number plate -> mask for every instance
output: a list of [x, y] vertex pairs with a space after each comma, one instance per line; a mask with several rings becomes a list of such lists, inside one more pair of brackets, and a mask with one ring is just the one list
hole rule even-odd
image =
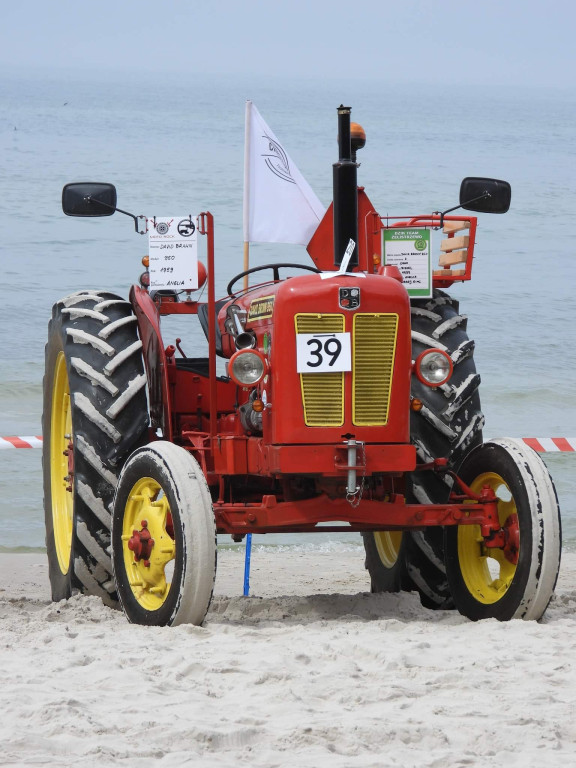
[[297, 334], [297, 373], [315, 373], [342, 372], [351, 370], [351, 346], [350, 333], [318, 333], [314, 334]]

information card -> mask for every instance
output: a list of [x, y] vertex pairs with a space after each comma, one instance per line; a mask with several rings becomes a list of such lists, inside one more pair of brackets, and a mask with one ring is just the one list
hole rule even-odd
[[198, 286], [197, 217], [184, 216], [180, 217], [157, 217], [148, 220], [149, 236], [149, 266], [150, 290], [174, 289], [178, 291], [196, 290]]
[[398, 266], [403, 278], [403, 284], [410, 297], [428, 298], [432, 296], [432, 275], [430, 249], [430, 230], [419, 228], [392, 228], [383, 230], [383, 242], [384, 264]]

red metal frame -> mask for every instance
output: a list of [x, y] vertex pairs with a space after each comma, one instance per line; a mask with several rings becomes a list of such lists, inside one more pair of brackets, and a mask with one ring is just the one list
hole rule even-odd
[[501, 527], [498, 519], [497, 500], [474, 504], [453, 502], [442, 505], [407, 504], [403, 495], [393, 494], [388, 501], [362, 500], [357, 507], [350, 506], [345, 498], [333, 499], [324, 494], [319, 497], [293, 502], [279, 502], [274, 495], [264, 495], [261, 504], [254, 503], [234, 504], [218, 501], [213, 505], [218, 531], [236, 534], [286, 531], [297, 532], [310, 532], [319, 523], [341, 520], [350, 523], [345, 526], [322, 526], [321, 531], [344, 531], [421, 529], [425, 527], [468, 524], [478, 525], [490, 532], [499, 532]]

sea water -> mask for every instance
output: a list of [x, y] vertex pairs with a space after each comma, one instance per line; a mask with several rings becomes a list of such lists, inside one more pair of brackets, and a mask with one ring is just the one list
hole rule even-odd
[[[511, 210], [504, 216], [479, 215], [472, 281], [452, 288], [468, 321], [468, 334], [476, 340], [475, 362], [482, 378], [481, 397], [486, 420], [485, 436], [575, 436], [576, 337], [573, 320], [576, 285], [575, 230], [576, 94], [572, 91], [487, 88], [396, 87], [387, 82], [322, 82], [243, 80], [232, 76], [199, 79], [183, 73], [158, 80], [77, 78], [0, 76], [0, 278], [0, 435], [40, 435], [45, 341], [52, 304], [63, 295], [84, 288], [106, 289], [125, 295], [142, 270], [141, 258], [147, 251], [147, 240], [134, 232], [133, 220], [121, 215], [95, 220], [68, 218], [61, 211], [61, 187], [70, 181], [107, 181], [117, 185], [119, 207], [136, 214], [168, 216], [211, 211], [215, 217], [216, 291], [221, 297], [230, 278], [242, 269], [242, 191], [245, 99], [251, 98], [324, 204], [331, 202], [332, 164], [337, 158], [336, 107], [341, 103], [352, 105], [352, 118], [366, 128], [367, 145], [359, 154], [359, 179], [381, 215], [411, 216], [456, 206], [461, 178], [476, 175], [508, 179], [513, 189]], [[44, 545], [40, 450], [0, 450], [0, 549], [36, 548]], [[561, 502], [565, 547], [576, 549], [576, 454], [550, 453], [543, 456], [554, 478]], [[360, 546], [358, 534], [313, 534], [305, 536], [258, 536], [255, 541], [266, 545], [335, 548]], [[285, 245], [252, 245], [251, 266], [277, 261], [310, 262], [304, 248]], [[205, 342], [192, 323], [169, 320], [164, 324], [167, 344], [178, 335], [187, 354], [202, 354]]]

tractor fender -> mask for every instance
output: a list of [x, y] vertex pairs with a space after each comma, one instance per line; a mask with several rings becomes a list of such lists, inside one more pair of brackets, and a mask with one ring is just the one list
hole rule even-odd
[[142, 352], [147, 376], [151, 426], [155, 430], [161, 429], [163, 439], [171, 441], [173, 437], [171, 417], [171, 401], [168, 374], [168, 363], [161, 334], [159, 313], [148, 292], [137, 285], [132, 285], [129, 297], [137, 319], [139, 335], [142, 342]]

